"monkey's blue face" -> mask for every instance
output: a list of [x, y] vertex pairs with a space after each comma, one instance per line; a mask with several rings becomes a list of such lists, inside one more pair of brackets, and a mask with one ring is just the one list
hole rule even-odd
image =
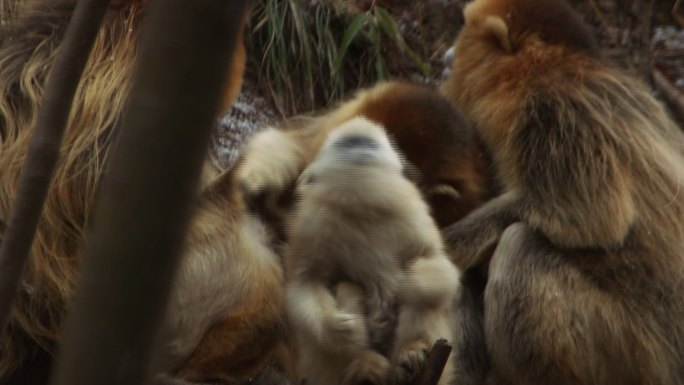
[[386, 157], [379, 142], [373, 138], [363, 135], [351, 134], [337, 138], [331, 145], [330, 150], [336, 152], [340, 162], [362, 165], [366, 165], [378, 162], [384, 157]]
[[333, 143], [333, 147], [337, 148], [337, 149], [342, 151], [346, 150], [363, 149], [379, 149], [380, 145], [377, 141], [370, 137], [362, 135], [357, 135], [351, 134], [339, 138]]
[[343, 169], [347, 167], [356, 165], [367, 166], [377, 166], [385, 169], [389, 172], [401, 171], [402, 165], [399, 156], [392, 146], [382, 126], [362, 117], [357, 117], [344, 123], [330, 134], [318, 155], [317, 162], [325, 164], [332, 169]]
[[346, 186], [354, 187], [358, 178], [367, 178], [371, 173], [386, 174], [401, 174], [403, 169], [401, 160], [397, 152], [393, 148], [385, 132], [383, 127], [364, 118], [359, 117], [346, 122], [332, 132], [322, 147], [314, 161], [304, 170], [299, 179], [297, 191], [302, 192], [318, 182], [334, 183], [337, 187]]

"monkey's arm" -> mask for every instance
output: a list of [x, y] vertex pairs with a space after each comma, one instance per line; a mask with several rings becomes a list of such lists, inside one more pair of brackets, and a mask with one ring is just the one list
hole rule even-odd
[[306, 155], [312, 145], [312, 135], [305, 135], [294, 129], [288, 131], [270, 127], [257, 133], [248, 140], [237, 163], [232, 167], [224, 171], [217, 170], [209, 159], [205, 160], [202, 177], [201, 193], [206, 194], [218, 193], [224, 194], [237, 186], [245, 193], [247, 199], [252, 199], [263, 193], [273, 196], [277, 196], [285, 190], [290, 184], [294, 182], [306, 163]]
[[486, 262], [491, 253], [491, 249], [496, 246], [501, 235], [508, 226], [520, 220], [519, 213], [522, 202], [516, 194], [509, 192], [491, 200], [461, 220], [447, 227], [443, 231], [449, 254], [452, 260], [460, 269], [464, 270]]
[[295, 180], [305, 164], [308, 144], [292, 133], [273, 128], [269, 128], [258, 133], [249, 141], [243, 155], [241, 163], [237, 166], [236, 175], [237, 182], [249, 197], [264, 193], [279, 195]]

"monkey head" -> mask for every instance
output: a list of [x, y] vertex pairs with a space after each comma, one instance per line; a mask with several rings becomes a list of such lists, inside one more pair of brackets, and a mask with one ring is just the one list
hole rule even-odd
[[[599, 57], [598, 47], [592, 35], [577, 13], [563, 0], [475, 0], [467, 5], [464, 10], [465, 23], [454, 44], [454, 54], [448, 59], [452, 61], [450, 75], [441, 86], [441, 92], [455, 102], [468, 118], [477, 123], [488, 122], [493, 115], [500, 119], [487, 126], [503, 128], [515, 125], [518, 112], [513, 108], [505, 108], [519, 102], [517, 97], [521, 90], [511, 79], [528, 78], [532, 71], [558, 71], [559, 67], [571, 65], [574, 58]], [[482, 103], [482, 96], [501, 95], [496, 108], [489, 103]], [[503, 140], [501, 133], [481, 132], [484, 140]]]
[[298, 192], [305, 192], [308, 186], [322, 182], [333, 185], [338, 188], [350, 187], [351, 190], [357, 189], [357, 183], [367, 178], [369, 173], [376, 172], [400, 177], [403, 169], [401, 159], [392, 146], [382, 126], [363, 117], [356, 117], [344, 123], [333, 131], [329, 135], [315, 159], [300, 176], [297, 186]]

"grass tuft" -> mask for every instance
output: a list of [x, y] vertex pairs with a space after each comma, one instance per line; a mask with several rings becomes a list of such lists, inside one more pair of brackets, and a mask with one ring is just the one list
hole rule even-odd
[[249, 77], [257, 80], [257, 85], [273, 102], [283, 117], [320, 108], [343, 98], [345, 94], [361, 87], [389, 77], [387, 65], [388, 54], [397, 51], [425, 76], [431, 76], [431, 68], [407, 44], [392, 16], [383, 8], [374, 3], [366, 10], [346, 13], [335, 0], [316, 0], [306, 3], [300, 0], [253, 0], [250, 27], [247, 42], [250, 51]]

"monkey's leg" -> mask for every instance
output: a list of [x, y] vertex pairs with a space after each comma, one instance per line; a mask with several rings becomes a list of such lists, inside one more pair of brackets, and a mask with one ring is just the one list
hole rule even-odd
[[[298, 355], [300, 375], [304, 377], [308, 385], [327, 385], [332, 384], [357, 385], [365, 381], [377, 385], [385, 384], [390, 362], [386, 358], [368, 348], [367, 330], [365, 326], [364, 304], [366, 296], [362, 288], [349, 282], [342, 282], [337, 285], [334, 294], [323, 285], [315, 282], [294, 282], [288, 289], [289, 301], [298, 301], [290, 304], [290, 315], [293, 325], [297, 325], [299, 348]], [[353, 326], [355, 330], [348, 330], [349, 336], [344, 337], [349, 342], [337, 344], [333, 337], [342, 333], [341, 326], [347, 327]], [[338, 320], [335, 314], [343, 316], [345, 321], [342, 325], [334, 326], [329, 322]], [[354, 321], [348, 324], [347, 320]]]
[[489, 201], [459, 221], [447, 227], [443, 231], [449, 254], [453, 262], [464, 271], [472, 267], [484, 264], [491, 254], [491, 249], [495, 246], [504, 230], [511, 224], [518, 220], [517, 213], [521, 203], [515, 194], [507, 193]]
[[[406, 278], [401, 284], [399, 297], [400, 301], [400, 308], [395, 343], [395, 348], [392, 355], [393, 367], [393, 376], [396, 383], [404, 383], [415, 376], [424, 368], [429, 351], [435, 341], [442, 338], [452, 341], [454, 337], [453, 302], [458, 286], [459, 275], [457, 270], [447, 257], [418, 258], [407, 270]], [[453, 376], [453, 360], [451, 357], [438, 384], [448, 384]]]
[[[668, 382], [656, 381], [646, 368], [658, 367], [665, 357], [658, 357], [657, 345], [645, 337], [653, 325], [647, 323], [648, 315], [629, 310], [631, 298], [623, 293], [634, 288], [610, 288], [611, 275], [598, 276], [595, 270], [604, 266], [611, 256], [599, 251], [566, 251], [557, 249], [526, 225], [518, 223], [506, 229], [491, 260], [485, 296], [485, 330], [488, 349], [491, 355], [493, 375], [511, 383], [572, 385], [583, 384], [663, 384]], [[599, 287], [602, 278], [606, 282]], [[615, 274], [609, 271], [604, 274]]]
[[380, 385], [387, 384], [390, 368], [390, 363], [387, 358], [375, 351], [370, 349], [366, 349], [358, 352], [353, 358], [351, 362], [345, 369], [341, 378], [340, 385], [350, 385], [367, 384]]
[[[269, 322], [263, 319], [263, 315], [250, 312], [240, 312], [217, 324], [206, 333], [191, 357], [179, 371], [177, 376], [192, 382], [227, 381], [238, 379], [244, 379], [253, 376], [269, 362], [273, 359], [280, 361], [288, 358], [275, 355], [278, 349], [283, 349], [283, 327], [274, 322]], [[277, 362], [283, 371], [287, 371], [286, 362]]]
[[[359, 351], [351, 355], [350, 363], [345, 367], [341, 376], [341, 385], [375, 384], [376, 385], [386, 384], [390, 366], [389, 361], [383, 356], [377, 352], [370, 349], [366, 339], [364, 346], [360, 347]], [[338, 308], [355, 315], [360, 319], [364, 319], [364, 304], [366, 297], [363, 290], [360, 286], [346, 282], [340, 282], [336, 288], [336, 298]]]

